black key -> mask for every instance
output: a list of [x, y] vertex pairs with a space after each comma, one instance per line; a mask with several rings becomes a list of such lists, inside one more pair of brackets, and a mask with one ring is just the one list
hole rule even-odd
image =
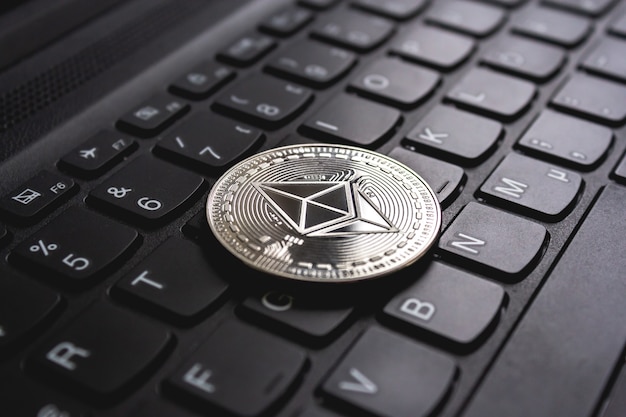
[[304, 131], [314, 136], [337, 141], [347, 142], [364, 146], [371, 145], [380, 140], [386, 138], [400, 121], [401, 115], [397, 110], [359, 98], [343, 94], [336, 97], [331, 101], [325, 104], [318, 112], [308, 119], [302, 127]]
[[485, 197], [507, 208], [534, 216], [549, 221], [555, 221], [561, 219], [573, 206], [583, 183], [581, 175], [547, 163], [514, 153], [509, 153], [482, 185], [480, 191]]
[[171, 338], [167, 332], [143, 318], [107, 304], [97, 304], [85, 311], [72, 323], [36, 348], [29, 358], [29, 365], [59, 382], [64, 381], [74, 390], [84, 392], [99, 400], [110, 398], [120, 393], [144, 374], [148, 369], [164, 352]]
[[256, 74], [239, 82], [218, 96], [215, 103], [216, 109], [231, 113], [245, 120], [270, 128], [279, 126], [287, 122], [304, 109], [313, 98], [311, 90], [261, 74]]
[[61, 159], [59, 163], [61, 167], [79, 175], [90, 178], [96, 177], [106, 172], [119, 163], [129, 154], [137, 148], [137, 144], [134, 140], [115, 133], [111, 131], [101, 131], [67, 154]]
[[453, 160], [459, 160], [465, 163], [476, 163], [481, 160], [491, 151], [495, 148], [496, 143], [503, 133], [503, 126], [498, 122], [455, 109], [451, 107], [437, 106], [428, 114], [408, 133], [406, 140], [409, 145], [419, 146], [421, 150], [446, 157]]
[[475, 342], [486, 333], [498, 316], [505, 296], [504, 290], [498, 285], [465, 272], [434, 261], [414, 284], [396, 296], [385, 306], [384, 311], [386, 315], [405, 325], [408, 331], [425, 331], [458, 344], [467, 345]]
[[10, 259], [26, 267], [47, 270], [76, 283], [92, 277], [105, 269], [110, 269], [116, 261], [133, 248], [138, 236], [136, 231], [102, 216], [78, 207], [71, 207], [55, 218], [48, 224], [16, 247], [12, 253]]
[[5, 352], [7, 348], [12, 348], [30, 334], [48, 318], [54, 315], [60, 306], [62, 300], [58, 294], [42, 286], [36, 284], [28, 280], [3, 271], [0, 277], [0, 352]]
[[6, 382], [0, 392], [0, 402], [5, 410], [10, 410], [10, 416], [39, 417], [83, 417], [91, 415], [84, 405], [79, 405], [78, 402], [70, 397], [35, 382], [26, 378], [22, 371], [20, 375], [14, 375], [3, 373]]
[[223, 325], [207, 339], [182, 367], [167, 381], [167, 387], [174, 391], [185, 404], [197, 404], [206, 410], [207, 405], [226, 410], [233, 414], [247, 416], [259, 415], [285, 395], [302, 372], [306, 359], [305, 353], [282, 340], [254, 328], [233, 321]]
[[[195, 166], [202, 168], [219, 168], [227, 166], [240, 158], [259, 145], [263, 137], [262, 132], [230, 119], [222, 117], [210, 112], [198, 112], [183, 122], [160, 140], [155, 147], [155, 152], [169, 157], [176, 162], [180, 162], [184, 167]], [[216, 132], [210, 135], [206, 132]]]
[[626, 155], [624, 155], [618, 164], [613, 173], [613, 176], [619, 181], [623, 183], [626, 183]]
[[441, 80], [439, 74], [431, 70], [404, 63], [396, 59], [385, 58], [373, 62], [368, 66], [350, 83], [350, 87], [366, 97], [396, 106], [405, 108], [417, 105], [432, 93]]
[[527, 81], [514, 78], [481, 68], [474, 68], [468, 73], [447, 93], [446, 98], [460, 106], [504, 120], [510, 120], [515, 118], [528, 108], [536, 93], [535, 85]]
[[[626, 234], [626, 212], [624, 208], [626, 188], [609, 184], [601, 194], [535, 298], [483, 381], [463, 417], [482, 417], [486, 415], [549, 417], [557, 416], [580, 417], [593, 415], [605, 393], [605, 389], [618, 363], [623, 362], [623, 352], [626, 333], [623, 318], [626, 314], [626, 305], [623, 300], [626, 263], [621, 242]], [[540, 352], [539, 356], [529, 352]]]
[[556, 7], [565, 9], [566, 10], [591, 16], [598, 16], [606, 12], [615, 4], [616, 0], [587, 0], [583, 1], [577, 0], [542, 0], [545, 4]]
[[352, 4], [357, 7], [383, 16], [398, 20], [403, 20], [408, 19], [414, 16], [424, 8], [427, 4], [429, 0], [353, 0]]
[[256, 62], [276, 47], [277, 43], [269, 36], [257, 33], [250, 33], [239, 38], [223, 50], [217, 54], [218, 58], [230, 64], [240, 66], [248, 66]]
[[626, 122], [626, 86], [582, 74], [576, 74], [562, 86], [555, 96], [551, 99], [551, 104], [564, 111], [585, 117], [595, 121], [612, 125], [618, 125]]
[[305, 6], [320, 10], [329, 8], [335, 5], [339, 0], [299, 0], [298, 3]]
[[274, 14], [260, 24], [260, 29], [273, 35], [286, 37], [291, 35], [302, 29], [306, 25], [313, 19], [313, 13], [308, 10], [300, 8], [288, 8]]
[[246, 317], [262, 324], [266, 324], [270, 327], [275, 326], [278, 331], [301, 338], [307, 338], [314, 341], [328, 337], [333, 334], [344, 324], [353, 310], [347, 303], [340, 304], [331, 302], [327, 299], [314, 298], [308, 299], [303, 294], [294, 295], [277, 290], [273, 290], [246, 298], [242, 305]]
[[456, 371], [456, 366], [453, 360], [437, 352], [391, 332], [374, 327], [365, 332], [324, 382], [322, 388], [325, 395], [356, 408], [362, 413], [384, 417], [425, 417], [430, 415], [443, 400], [451, 384]]
[[609, 30], [612, 34], [624, 37], [626, 37], [626, 12], [623, 12], [618, 18], [613, 21], [609, 27]]
[[315, 26], [312, 32], [312, 36], [325, 41], [360, 52], [366, 52], [378, 46], [383, 42], [390, 37], [394, 30], [394, 26], [391, 22], [381, 18], [354, 11], [345, 10], [329, 16]]
[[590, 22], [585, 18], [564, 13], [546, 8], [538, 7], [534, 7], [525, 11], [513, 24], [512, 30], [517, 33], [562, 46], [567, 47], [572, 47], [577, 45], [585, 39], [589, 34], [592, 28]]
[[581, 65], [586, 71], [620, 81], [626, 82], [626, 41], [609, 38], [605, 38], [586, 56]]
[[354, 53], [305, 39], [289, 46], [289, 47], [278, 52], [267, 65], [267, 71], [313, 87], [325, 87], [335, 82], [349, 71], [356, 63], [356, 57]]
[[73, 194], [76, 188], [75, 182], [70, 179], [49, 171], [44, 170], [27, 181], [23, 184], [6, 195], [0, 201], [0, 209], [6, 213], [8, 217], [17, 221], [24, 222], [31, 222], [39, 219], [50, 212]]
[[606, 154], [612, 143], [613, 137], [612, 131], [608, 128], [546, 109], [542, 113], [520, 139], [518, 145], [525, 150], [543, 158], [553, 160], [582, 169], [589, 169], [597, 164]]
[[547, 80], [558, 72], [562, 67], [565, 61], [565, 55], [564, 51], [556, 47], [517, 37], [513, 36], [500, 40], [497, 44], [490, 46], [482, 58], [482, 62], [494, 68], [538, 82], [542, 82]]
[[483, 37], [489, 35], [501, 26], [505, 19], [505, 13], [501, 10], [495, 7], [489, 5], [462, 0], [455, 0], [450, 2], [434, 4], [426, 16], [427, 21], [454, 30], [478, 37]]
[[190, 319], [204, 312], [222, 296], [228, 286], [218, 275], [211, 264], [205, 251], [199, 246], [189, 241], [175, 237], [168, 240], [160, 246], [116, 284], [114, 288], [115, 293], [124, 296], [133, 302], [138, 301], [149, 307], [153, 307], [157, 310], [177, 319]]
[[142, 137], [148, 137], [155, 136], [164, 130], [189, 111], [190, 107], [188, 103], [164, 93], [155, 96], [135, 108], [120, 119], [117, 123], [118, 128], [134, 135]]
[[[466, 60], [475, 49], [475, 41], [471, 38], [433, 27], [423, 26], [415, 26], [404, 32], [391, 43], [391, 53], [398, 55], [406, 59], [434, 67], [440, 70], [449, 70], [457, 66]], [[447, 46], [443, 49], [441, 45]]]
[[170, 85], [169, 90], [173, 93], [182, 97], [195, 100], [205, 99], [214, 93], [224, 85], [234, 79], [236, 75], [234, 71], [227, 67], [218, 63], [210, 61], [206, 61], [197, 65], [193, 68], [182, 75]]
[[466, 205], [441, 237], [439, 244], [440, 249], [452, 255], [452, 259], [456, 260], [464, 266], [473, 266], [478, 270], [492, 271], [494, 278], [505, 280], [509, 277], [519, 276], [539, 258], [542, 249], [548, 238], [547, 230], [542, 226], [533, 222], [475, 202], [471, 202]]
[[204, 181], [202, 177], [167, 163], [145, 156], [135, 160], [102, 183], [89, 193], [89, 201], [121, 215], [130, 215], [139, 223], [154, 223], [168, 218], [194, 200], [204, 187]]
[[436, 194], [439, 202], [442, 207], [449, 205], [459, 193], [461, 186], [465, 184], [466, 177], [463, 169], [455, 165], [419, 154], [400, 147], [395, 147], [389, 154], [389, 156], [406, 165], [420, 175], [430, 186]]

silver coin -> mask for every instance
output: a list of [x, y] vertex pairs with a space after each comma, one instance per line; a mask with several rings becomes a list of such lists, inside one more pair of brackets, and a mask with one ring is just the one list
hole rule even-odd
[[214, 185], [208, 198], [206, 207], [208, 223], [218, 240], [231, 252], [249, 266], [270, 274], [303, 281], [333, 282], [348, 282], [378, 277], [406, 267], [424, 255], [437, 239], [441, 224], [441, 211], [435, 194], [425, 181], [409, 168], [390, 158], [372, 151], [339, 145], [314, 144], [282, 147], [259, 153], [233, 166]]

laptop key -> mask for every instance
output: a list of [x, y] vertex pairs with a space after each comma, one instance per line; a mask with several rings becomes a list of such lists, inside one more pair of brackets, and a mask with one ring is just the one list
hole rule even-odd
[[626, 334], [623, 318], [626, 314], [626, 305], [623, 298], [626, 262], [620, 243], [626, 234], [625, 187], [610, 184], [600, 194], [565, 250], [497, 358], [463, 414], [464, 417], [502, 416], [513, 417], [531, 416], [536, 417], [551, 417], [555, 416], [584, 417], [594, 415], [606, 394], [606, 389], [615, 374], [616, 366], [623, 363]]
[[33, 330], [54, 314], [61, 307], [61, 297], [55, 292], [28, 280], [3, 271], [0, 278], [0, 352], [6, 352], [8, 348], [13, 348], [27, 337], [32, 334]]
[[60, 167], [78, 175], [89, 178], [93, 178], [101, 175], [123, 160], [123, 159], [137, 148], [137, 143], [132, 139], [111, 131], [101, 131], [64, 156], [59, 162]]
[[230, 321], [220, 326], [189, 358], [166, 382], [165, 388], [175, 398], [186, 405], [195, 405], [202, 408], [206, 411], [211, 409], [225, 410], [233, 414], [243, 416], [258, 416], [280, 400], [294, 384], [303, 370], [306, 360], [306, 355], [303, 351], [282, 340], [255, 328], [234, 321]]
[[201, 247], [189, 241], [173, 236], [160, 246], [131, 271], [113, 287], [113, 293], [131, 304], [161, 313], [167, 317], [181, 320], [189, 320], [202, 313], [215, 303], [225, 292], [227, 285], [219, 276], [212, 266], [208, 256]]
[[527, 81], [518, 79], [489, 70], [481, 68], [474, 68], [461, 79], [446, 95], [446, 99], [453, 102], [462, 107], [504, 120], [513, 120], [528, 108], [536, 93], [535, 85]]
[[84, 404], [80, 405], [78, 401], [69, 395], [65, 395], [40, 384], [27, 377], [21, 369], [20, 375], [12, 375], [8, 372], [2, 373], [5, 380], [11, 382], [5, 384], [0, 392], [0, 402], [5, 410], [10, 410], [10, 416], [41, 417], [88, 417], [92, 415]]
[[21, 222], [32, 222], [37, 220], [49, 213], [69, 197], [75, 191], [77, 187], [74, 181], [70, 179], [47, 170], [44, 170], [21, 185], [0, 199], [0, 209], [11, 219]]
[[122, 117], [116, 124], [119, 129], [140, 137], [150, 137], [155, 136], [164, 130], [189, 111], [190, 107], [188, 103], [164, 93], [162, 93], [151, 98], [135, 108]]
[[[45, 270], [63, 278], [69, 283], [76, 284], [93, 277], [104, 270], [111, 269], [118, 260], [132, 249], [138, 238], [138, 234], [135, 230], [83, 208], [71, 207], [65, 211], [33, 235], [18, 245], [12, 252], [9, 259], [15, 263], [28, 269], [35, 271]], [[42, 277], [47, 280], [47, 275]]]
[[527, 10], [513, 22], [512, 30], [516, 33], [527, 36], [566, 47], [573, 47], [579, 44], [588, 36], [592, 29], [590, 21], [585, 18], [542, 7], [534, 7]]
[[373, 13], [379, 14], [386, 17], [398, 20], [405, 20], [414, 16], [424, 8], [427, 4], [429, 0], [353, 0], [352, 4], [357, 7]]
[[612, 129], [547, 109], [546, 108], [519, 140], [518, 146], [528, 152], [540, 157], [578, 168], [587, 170], [595, 166], [606, 154], [613, 141]]
[[205, 61], [191, 69], [182, 75], [171, 84], [169, 89], [172, 93], [185, 98], [195, 100], [199, 100], [207, 98], [223, 86], [235, 78], [236, 74], [232, 69], [218, 63], [210, 61]]
[[393, 298], [384, 308], [385, 315], [404, 325], [403, 329], [417, 334], [426, 332], [459, 345], [469, 345], [478, 341], [488, 330], [498, 317], [505, 295], [501, 286], [458, 269], [434, 261], [414, 284]]
[[400, 122], [401, 116], [400, 112], [392, 108], [375, 103], [353, 96], [343, 94], [336, 97], [321, 108], [302, 125], [302, 130], [312, 136], [327, 140], [345, 142], [363, 146], [369, 146], [389, 136], [396, 125]]
[[203, 178], [190, 172], [148, 156], [144, 156], [134, 160], [128, 165], [114, 174], [89, 193], [88, 201], [121, 216], [142, 224], [154, 224], [167, 219], [193, 201], [204, 188], [205, 183]]
[[343, 76], [356, 64], [357, 60], [354, 53], [308, 40], [302, 40], [280, 51], [268, 62], [266, 70], [281, 77], [292, 79], [296, 82], [319, 88], [331, 85]]
[[394, 30], [393, 24], [387, 20], [360, 12], [350, 10], [346, 10], [329, 15], [315, 26], [312, 32], [312, 36], [316, 38], [333, 44], [360, 52], [366, 52], [378, 46], [391, 36]]
[[413, 170], [428, 183], [435, 193], [441, 206], [444, 207], [450, 204], [458, 194], [466, 179], [463, 169], [455, 165], [408, 150], [400, 147], [395, 147], [389, 154], [390, 157], [406, 165]]
[[568, 80], [560, 89], [552, 99], [551, 104], [561, 110], [590, 119], [594, 121], [611, 125], [618, 125], [626, 122], [626, 86], [621, 85], [610, 81], [578, 73]]
[[556, 74], [563, 66], [565, 62], [565, 52], [557, 47], [518, 37], [510, 36], [489, 47], [482, 58], [482, 62], [496, 69], [529, 79], [530, 81], [542, 82], [547, 80]]
[[562, 219], [573, 206], [583, 184], [582, 177], [578, 174], [548, 163], [514, 153], [510, 153], [500, 163], [480, 188], [480, 193], [491, 202], [496, 203], [506, 208], [533, 216], [548, 221], [556, 221]]
[[[425, 26], [415, 26], [404, 32], [392, 42], [390, 52], [405, 59], [434, 67], [439, 70], [446, 71], [454, 68], [459, 65], [467, 59], [475, 49], [475, 41], [471, 38], [461, 35], [449, 32], [438, 28]], [[447, 45], [444, 49], [440, 45]]]
[[312, 99], [313, 95], [309, 89], [262, 74], [256, 74], [237, 83], [218, 96], [214, 105], [215, 109], [268, 128], [275, 128], [286, 123], [303, 110]]
[[444, 355], [404, 337], [373, 326], [361, 336], [323, 383], [322, 390], [325, 396], [333, 400], [357, 409], [358, 413], [381, 417], [425, 417], [430, 415], [442, 402], [451, 385], [456, 372], [456, 366], [453, 360]]
[[[207, 111], [194, 114], [162, 138], [155, 147], [154, 152], [169, 158], [185, 167], [194, 166], [202, 169], [221, 168], [227, 166], [247, 154], [259, 144], [263, 137], [262, 131]], [[219, 132], [219, 135], [208, 133], [210, 132]]]
[[432, 93], [441, 80], [439, 74], [429, 69], [421, 68], [414, 65], [405, 63], [396, 59], [385, 58], [373, 62], [359, 73], [349, 85], [351, 89], [366, 97], [392, 105], [403, 108], [415, 106], [421, 102]]
[[502, 10], [492, 6], [484, 4], [462, 0], [455, 0], [450, 2], [434, 4], [427, 14], [426, 19], [429, 23], [433, 23], [460, 32], [479, 37], [483, 37], [492, 33], [501, 26], [505, 19], [505, 14]]
[[589, 72], [623, 82], [626, 82], [626, 41], [609, 38], [607, 37], [600, 42], [586, 57], [581, 64], [582, 68]]
[[438, 156], [467, 164], [474, 164], [484, 159], [495, 147], [503, 132], [503, 127], [501, 123], [450, 107], [442, 106], [437, 106], [420, 121], [407, 135], [405, 141], [408, 146], [414, 146], [425, 152]]
[[298, 8], [289, 8], [276, 13], [271, 16], [260, 24], [260, 29], [270, 34], [283, 37], [289, 36], [300, 30], [312, 20], [314, 16], [312, 12], [306, 9]]
[[66, 327], [38, 346], [28, 359], [27, 365], [56, 381], [67, 383], [68, 388], [85, 393], [100, 401], [111, 399], [120, 394], [140, 378], [164, 353], [172, 338], [165, 330], [141, 317], [108, 304], [101, 303], [94, 305], [85, 311]]
[[269, 328], [274, 328], [280, 333], [290, 335], [297, 339], [305, 339], [314, 343], [321, 341], [335, 334], [346, 321], [353, 311], [349, 303], [338, 303], [325, 298], [313, 297], [309, 298], [302, 294], [292, 294], [278, 290], [270, 290], [246, 298], [241, 305], [242, 316], [254, 322], [265, 325]]
[[277, 46], [277, 42], [269, 36], [257, 33], [251, 33], [241, 37], [217, 54], [217, 58], [229, 64], [243, 67], [251, 65], [259, 60]]
[[452, 259], [467, 267], [473, 267], [477, 270], [485, 272], [502, 281], [507, 281], [519, 277], [537, 261], [548, 238], [548, 234], [544, 226], [511, 214], [474, 202], [469, 202], [462, 210], [449, 227], [445, 231], [439, 242], [439, 249]]
[[577, 0], [542, 0], [545, 4], [581, 14], [592, 16], [599, 16], [607, 12], [615, 4], [616, 0], [587, 0], [583, 1]]

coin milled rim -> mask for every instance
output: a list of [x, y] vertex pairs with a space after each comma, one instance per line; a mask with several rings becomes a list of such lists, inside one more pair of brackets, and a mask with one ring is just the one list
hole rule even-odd
[[[423, 257], [432, 247], [439, 238], [442, 219], [440, 206], [436, 194], [424, 179], [412, 169], [397, 160], [377, 152], [352, 146], [320, 143], [292, 145], [270, 149], [251, 156], [239, 162], [226, 171], [214, 184], [207, 199], [206, 208], [206, 217], [212, 232], [220, 243], [231, 253], [247, 265], [264, 273], [288, 279], [311, 282], [351, 282], [367, 280], [391, 274], [407, 267]], [[428, 219], [433, 223], [431, 232], [426, 240], [414, 246], [422, 245], [414, 253], [396, 261], [388, 262], [385, 267], [353, 276], [344, 275], [350, 268], [337, 269], [333, 271], [345, 271], [336, 277], [324, 277], [293, 273], [288, 271], [267, 269], [259, 265], [233, 246], [234, 241], [239, 248], [244, 247], [245, 236], [237, 236], [237, 226], [232, 223], [228, 235], [220, 231], [227, 220], [223, 219], [224, 207], [230, 207], [233, 194], [238, 189], [235, 183], [249, 183], [248, 178], [253, 175], [260, 169], [267, 169], [275, 161], [307, 156], [314, 157], [324, 153], [330, 154], [332, 148], [337, 155], [342, 154], [350, 156], [356, 162], [365, 162], [369, 167], [376, 167], [402, 184], [407, 190], [407, 200], [411, 199], [409, 193], [413, 187], [422, 191], [426, 191], [432, 203], [432, 208], [427, 214], [434, 213], [434, 219]], [[293, 224], [289, 227], [294, 235], [299, 234]], [[419, 187], [412, 184], [410, 180], [417, 180]], [[413, 197], [413, 203], [417, 206], [418, 197]], [[414, 210], [422, 212], [425, 208], [419, 207]], [[245, 167], [251, 164], [260, 168]], [[230, 221], [235, 220], [229, 211]], [[228, 191], [235, 184], [235, 191]], [[390, 267], [388, 263], [396, 263]], [[258, 194], [263, 193], [257, 189]]]

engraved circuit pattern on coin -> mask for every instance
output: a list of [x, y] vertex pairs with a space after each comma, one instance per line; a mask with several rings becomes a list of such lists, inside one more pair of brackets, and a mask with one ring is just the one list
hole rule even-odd
[[427, 252], [438, 236], [441, 224], [441, 213], [436, 196], [424, 180], [405, 166], [383, 155], [367, 150], [337, 145], [316, 144], [287, 146], [259, 153], [235, 165], [220, 178], [212, 189], [207, 202], [207, 218], [213, 233], [227, 249], [250, 266], [267, 273], [304, 281], [345, 282], [372, 278], [398, 270], [414, 262]]

